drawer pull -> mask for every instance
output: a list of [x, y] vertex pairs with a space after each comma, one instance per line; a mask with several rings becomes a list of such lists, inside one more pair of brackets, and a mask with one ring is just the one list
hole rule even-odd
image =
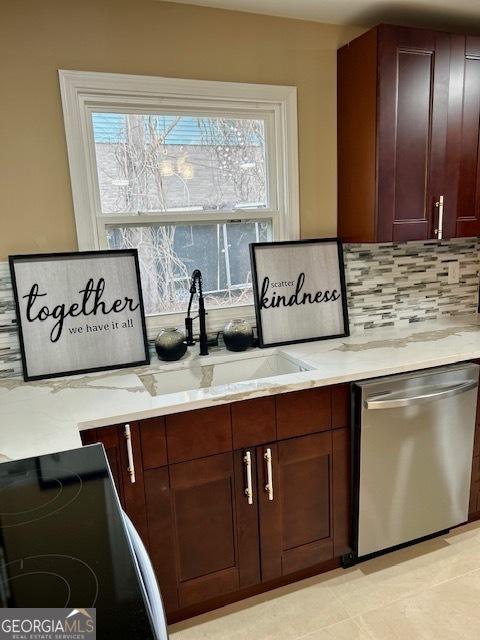
[[133, 452], [131, 438], [131, 432], [130, 425], [126, 423], [124, 433], [126, 440], [127, 451], [128, 465], [127, 470], [129, 474], [131, 484], [135, 483], [135, 469]]
[[245, 494], [247, 497], [247, 501], [249, 505], [253, 505], [253, 498], [252, 475], [252, 465], [251, 452], [248, 450], [245, 454], [243, 459], [245, 464], [246, 478], [246, 483]]
[[266, 462], [267, 476], [267, 483], [265, 486], [265, 490], [268, 494], [268, 500], [273, 502], [274, 496], [273, 481], [272, 462], [272, 458], [271, 449], [267, 448], [264, 454], [264, 458]]

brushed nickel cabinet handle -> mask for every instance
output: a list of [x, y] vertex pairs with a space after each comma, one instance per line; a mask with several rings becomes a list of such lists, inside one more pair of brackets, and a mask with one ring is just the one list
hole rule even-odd
[[440, 195], [439, 200], [435, 204], [436, 208], [438, 208], [438, 226], [435, 230], [435, 234], [440, 241], [443, 237], [443, 226], [444, 204], [444, 195]]
[[250, 451], [246, 451], [243, 460], [245, 465], [246, 473], [246, 481], [245, 496], [246, 494], [248, 504], [251, 505], [253, 504], [253, 497], [252, 474], [252, 460]]
[[135, 469], [133, 452], [131, 438], [131, 432], [130, 425], [126, 423], [124, 433], [126, 439], [128, 466], [127, 470], [129, 474], [131, 484], [135, 483]]
[[264, 454], [264, 458], [266, 462], [267, 476], [267, 483], [265, 486], [265, 490], [268, 494], [268, 500], [273, 502], [274, 496], [273, 480], [272, 463], [272, 456], [271, 449], [267, 448]]

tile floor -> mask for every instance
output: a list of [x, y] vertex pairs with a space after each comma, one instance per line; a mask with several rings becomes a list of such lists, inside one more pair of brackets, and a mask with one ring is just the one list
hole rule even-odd
[[170, 630], [172, 640], [323, 640], [480, 640], [480, 522], [459, 528], [447, 535], [369, 561], [347, 570], [340, 569], [269, 592], [172, 626]]

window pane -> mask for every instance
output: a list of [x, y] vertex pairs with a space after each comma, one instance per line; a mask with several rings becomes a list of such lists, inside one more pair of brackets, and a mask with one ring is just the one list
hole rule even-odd
[[180, 311], [186, 311], [189, 297], [190, 275], [195, 268], [201, 269], [206, 303], [209, 308], [253, 303], [249, 249], [250, 242], [263, 242], [271, 240], [271, 221], [249, 221], [236, 223], [189, 224], [165, 225], [154, 224], [147, 226], [109, 227], [107, 234], [109, 249], [138, 248], [146, 314]]
[[259, 119], [237, 119], [218, 117], [107, 113], [92, 113], [92, 120], [102, 213], [106, 215], [141, 212], [187, 210], [195, 211], [212, 210], [228, 211], [237, 208], [264, 208], [268, 206], [267, 170], [265, 148], [265, 122]]

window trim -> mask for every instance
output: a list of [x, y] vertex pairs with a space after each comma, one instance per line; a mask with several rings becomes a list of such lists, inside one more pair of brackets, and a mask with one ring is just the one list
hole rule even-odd
[[[242, 111], [251, 116], [256, 112], [264, 116], [272, 138], [275, 173], [273, 177], [276, 186], [275, 199], [268, 209], [242, 210], [235, 212], [207, 212], [188, 214], [162, 212], [156, 215], [149, 212], [147, 221], [177, 222], [194, 218], [198, 222], [223, 222], [234, 219], [243, 220], [263, 217], [272, 219], [275, 240], [296, 240], [300, 238], [299, 203], [297, 106], [297, 87], [181, 79], [160, 77], [63, 70], [58, 70], [63, 110], [78, 244], [79, 251], [105, 248], [103, 233], [106, 227], [119, 220], [127, 222], [128, 216], [99, 216], [99, 197], [96, 172], [96, 161], [90, 118], [91, 110], [122, 109], [137, 109], [162, 110], [175, 107], [180, 109], [231, 112], [241, 115]], [[237, 305], [209, 310], [209, 330], [218, 331], [229, 318], [241, 315], [254, 321], [254, 305]], [[146, 317], [149, 337], [163, 326], [183, 324], [183, 314], [167, 313]], [[272, 194], [272, 177], [268, 176], [270, 198]], [[135, 223], [141, 222], [142, 216], [135, 216]]]

